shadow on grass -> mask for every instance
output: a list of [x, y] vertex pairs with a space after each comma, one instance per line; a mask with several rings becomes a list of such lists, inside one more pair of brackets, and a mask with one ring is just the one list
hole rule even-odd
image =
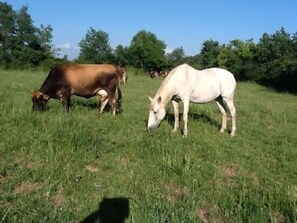
[[129, 216], [129, 199], [124, 197], [119, 197], [121, 198], [104, 198], [99, 204], [99, 209], [96, 211], [92, 213], [79, 223], [93, 223], [97, 222], [102, 223], [124, 223], [125, 221]]
[[100, 105], [98, 102], [94, 102], [93, 100], [89, 100], [85, 99], [86, 100], [73, 100], [72, 104], [71, 102], [71, 107], [80, 106], [88, 108], [89, 110], [98, 109], [99, 109]]
[[[100, 104], [99, 102], [95, 102], [91, 100], [77, 100], [71, 104], [71, 107], [80, 106], [85, 107], [90, 110], [95, 110], [96, 108], [99, 112]], [[116, 108], [116, 113], [121, 113], [123, 111], [121, 102], [117, 101]], [[109, 103], [107, 103], [104, 109], [104, 112], [111, 112], [111, 107]]]
[[[219, 129], [220, 128], [220, 124], [215, 120], [204, 114], [198, 114], [189, 112], [188, 117], [189, 120], [197, 121], [210, 124], [210, 125], [215, 127]], [[174, 114], [172, 113], [167, 113], [165, 117], [165, 119], [170, 125], [174, 126]], [[183, 120], [183, 113], [180, 113], [179, 115], [179, 119], [180, 121]]]

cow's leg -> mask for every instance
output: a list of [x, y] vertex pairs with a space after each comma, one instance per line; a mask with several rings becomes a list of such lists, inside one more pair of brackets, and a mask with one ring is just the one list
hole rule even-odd
[[70, 104], [70, 99], [71, 89], [69, 88], [62, 88], [61, 91], [62, 95], [61, 102], [62, 100], [62, 105], [65, 109], [68, 113], [69, 112]]
[[184, 102], [183, 100], [184, 108], [183, 114], [184, 128], [184, 136], [187, 136], [188, 134], [188, 118], [189, 104], [189, 100], [185, 100]]
[[226, 105], [221, 96], [220, 97], [216, 99], [216, 103], [219, 108], [220, 111], [222, 115], [222, 122], [220, 132], [223, 134], [227, 127], [227, 109]]
[[105, 90], [101, 90], [98, 92], [99, 96], [99, 105], [100, 103], [99, 113], [103, 113], [105, 107], [108, 102], [108, 94]]
[[109, 94], [108, 101], [111, 107], [111, 111], [113, 116], [115, 116], [116, 112], [116, 100], [114, 92], [113, 92]]
[[179, 126], [179, 103], [176, 101], [172, 100], [172, 104], [174, 109], [174, 125], [173, 132], [176, 132]]
[[226, 103], [229, 109], [231, 115], [232, 121], [232, 127], [231, 131], [230, 136], [233, 137], [235, 136], [236, 128], [236, 110], [232, 99], [224, 99], [224, 100]]
[[100, 114], [103, 113], [105, 107], [108, 102], [108, 99], [106, 98], [104, 99], [100, 98], [100, 107], [99, 112]]

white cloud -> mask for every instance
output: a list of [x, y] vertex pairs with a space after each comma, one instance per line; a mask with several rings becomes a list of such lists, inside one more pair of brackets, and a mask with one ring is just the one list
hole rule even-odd
[[57, 48], [64, 49], [70, 49], [71, 48], [71, 44], [69, 43], [63, 43], [65, 44], [57, 45]]
[[69, 58], [68, 59], [72, 60], [77, 58], [79, 54], [80, 48], [77, 46], [70, 44], [72, 43], [67, 42], [63, 44], [59, 44], [55, 45], [55, 48], [58, 50], [56, 56], [60, 58], [64, 57], [65, 55]]
[[174, 51], [171, 49], [167, 49], [166, 47], [165, 52], [167, 54], [169, 54]]

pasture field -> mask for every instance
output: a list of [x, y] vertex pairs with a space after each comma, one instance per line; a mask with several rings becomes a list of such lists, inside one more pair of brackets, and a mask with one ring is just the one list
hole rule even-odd
[[219, 111], [214, 102], [206, 105], [190, 105], [189, 134], [187, 138], [183, 137], [180, 130], [177, 134], [171, 133], [173, 112], [170, 103], [167, 107], [168, 115], [155, 132], [149, 133], [144, 130], [148, 114], [148, 95], [153, 96], [160, 85], [162, 79], [151, 79], [137, 70], [128, 70], [128, 84], [121, 87], [123, 94], [123, 112], [114, 117], [108, 112], [98, 116], [97, 111], [97, 98], [87, 99], [72, 97], [72, 110], [68, 113], [64, 112], [58, 100], [49, 101], [50, 109], [44, 112], [32, 112], [31, 91], [40, 87], [48, 72], [14, 71], [1, 71], [0, 78], [0, 222], [114, 222], [121, 223], [160, 222], [177, 223], [188, 222], [217, 223], [226, 222], [269, 222], [273, 223], [288, 222], [297, 222], [297, 97], [289, 94], [277, 93], [253, 83], [238, 83], [236, 92], [235, 103], [237, 110], [237, 136], [233, 138], [218, 131], [221, 118]]

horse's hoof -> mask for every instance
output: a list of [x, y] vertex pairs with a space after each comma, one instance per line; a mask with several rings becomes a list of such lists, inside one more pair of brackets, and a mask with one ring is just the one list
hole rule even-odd
[[225, 132], [225, 129], [222, 129], [218, 132], [223, 133]]

